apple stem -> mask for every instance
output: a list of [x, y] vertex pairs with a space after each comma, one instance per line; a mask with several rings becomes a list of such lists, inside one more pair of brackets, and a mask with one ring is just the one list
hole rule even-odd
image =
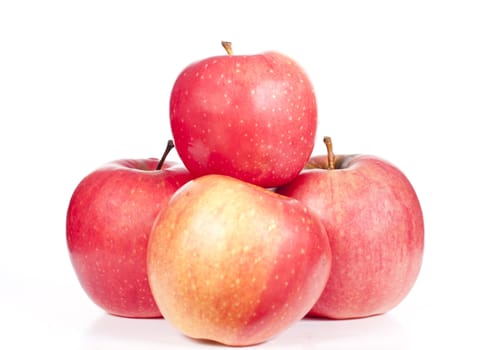
[[156, 170], [161, 170], [167, 156], [174, 147], [174, 143], [173, 140], [169, 140], [167, 144], [166, 148], [162, 156], [157, 165]]
[[329, 136], [325, 136], [323, 140], [324, 144], [326, 145], [327, 151], [327, 161], [328, 159], [327, 169], [332, 170], [336, 169], [335, 168], [335, 156], [333, 152], [332, 140], [331, 139]]
[[222, 46], [223, 46], [229, 56], [233, 55], [232, 44], [231, 42], [225, 41], [221, 41]]

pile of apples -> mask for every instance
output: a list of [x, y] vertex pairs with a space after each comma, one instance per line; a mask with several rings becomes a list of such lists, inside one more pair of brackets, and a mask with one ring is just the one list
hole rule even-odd
[[[66, 221], [66, 235], [71, 261], [82, 287], [93, 301], [108, 313], [122, 317], [141, 318], [163, 317], [187, 336], [237, 346], [257, 344], [268, 340], [305, 316], [333, 319], [350, 319], [382, 314], [399, 304], [412, 288], [420, 270], [424, 245], [423, 214], [416, 194], [410, 182], [398, 168], [383, 159], [368, 155], [333, 155], [331, 138], [325, 137], [327, 154], [311, 157], [317, 130], [317, 107], [313, 87], [304, 70], [291, 58], [275, 52], [244, 56], [232, 54], [230, 44], [223, 42], [228, 54], [204, 59], [187, 66], [175, 80], [170, 99], [170, 124], [174, 142], [170, 142], [162, 159], [121, 159], [102, 166], [85, 177], [77, 186], [70, 200]], [[164, 159], [174, 145], [183, 164], [168, 162]]]

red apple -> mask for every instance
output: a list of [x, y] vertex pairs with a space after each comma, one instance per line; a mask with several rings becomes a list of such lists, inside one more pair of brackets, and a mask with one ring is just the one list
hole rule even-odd
[[188, 337], [206, 339], [226, 344], [240, 346], [256, 344], [265, 341], [303, 317], [311, 308], [322, 292], [330, 270], [331, 258], [329, 243], [324, 229], [318, 218], [310, 213], [304, 205], [295, 200], [227, 176], [219, 175], [208, 175], [196, 179], [183, 186], [160, 212], [152, 230], [148, 250], [148, 274], [153, 294], [163, 316]]
[[111, 162], [92, 172], [79, 183], [72, 195], [67, 213], [66, 229], [67, 243], [72, 263], [78, 278], [84, 290], [95, 303], [109, 313], [120, 316], [137, 318], [160, 317], [161, 315], [155, 303], [147, 280], [146, 263], [146, 248], [153, 222], [161, 207], [180, 186], [192, 178], [187, 170], [172, 163], [163, 163], [160, 170], [155, 170], [160, 162], [156, 159], [127, 159]]
[[183, 70], [175, 82], [170, 96], [170, 119], [172, 132], [180, 158], [191, 173], [196, 177], [207, 174], [221, 174], [230, 176], [265, 187], [275, 187], [288, 182], [298, 175], [308, 160], [313, 149], [317, 123], [317, 106], [312, 84], [303, 69], [289, 57], [276, 52], [268, 52], [256, 55], [232, 55], [228, 43], [224, 43], [230, 55], [206, 58], [190, 65]]
[[384, 313], [399, 304], [411, 289], [417, 278], [423, 257], [424, 237], [423, 215], [418, 198], [410, 182], [400, 170], [385, 160], [373, 156], [365, 155], [337, 156], [333, 162], [331, 140], [326, 138], [330, 157], [314, 157], [309, 163], [310, 170], [306, 170], [290, 183], [278, 189], [277, 192], [300, 200], [319, 216], [326, 229], [332, 249], [333, 262], [329, 280], [321, 297], [309, 314], [336, 319], [359, 318]]

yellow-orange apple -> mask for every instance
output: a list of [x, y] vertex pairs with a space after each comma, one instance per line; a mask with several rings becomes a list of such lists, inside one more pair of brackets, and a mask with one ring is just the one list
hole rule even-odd
[[157, 217], [150, 236], [147, 258], [148, 273], [151, 289], [162, 315], [183, 333], [190, 337], [210, 340], [229, 345], [251, 345], [266, 341], [306, 315], [320, 295], [328, 278], [331, 264], [331, 254], [328, 239], [320, 220], [298, 201], [231, 177], [220, 175], [207, 175], [189, 182], [176, 192]]

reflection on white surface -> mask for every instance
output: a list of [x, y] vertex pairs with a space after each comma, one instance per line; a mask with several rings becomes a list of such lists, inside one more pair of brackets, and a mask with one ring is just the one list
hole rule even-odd
[[118, 345], [122, 348], [127, 348], [127, 345], [139, 345], [155, 347], [157, 345], [164, 348], [172, 344], [181, 344], [186, 341], [182, 335], [165, 320], [160, 318], [154, 319], [137, 319], [117, 317], [107, 314], [103, 314], [97, 318], [86, 333], [85, 336], [86, 343], [93, 345], [101, 344]]
[[[403, 329], [396, 319], [389, 314], [362, 319], [339, 321], [316, 319], [303, 319], [269, 341], [257, 346], [261, 349], [277, 349], [281, 348], [294, 349], [302, 349], [311, 348], [313, 343], [315, 349], [401, 349], [406, 348], [407, 340]], [[135, 349], [140, 347], [144, 349], [188, 348], [196, 348], [221, 347], [216, 343], [194, 340], [184, 336], [164, 319], [129, 319], [103, 314], [90, 327], [85, 336], [85, 348], [106, 348]]]
[[294, 325], [291, 328], [271, 342], [277, 345], [277, 348], [283, 345], [301, 345], [301, 348], [311, 347], [314, 342], [316, 349], [334, 349], [338, 348], [345, 349], [401, 349], [405, 348], [406, 338], [404, 330], [398, 321], [389, 314], [384, 315], [360, 319], [344, 320], [305, 319]]

